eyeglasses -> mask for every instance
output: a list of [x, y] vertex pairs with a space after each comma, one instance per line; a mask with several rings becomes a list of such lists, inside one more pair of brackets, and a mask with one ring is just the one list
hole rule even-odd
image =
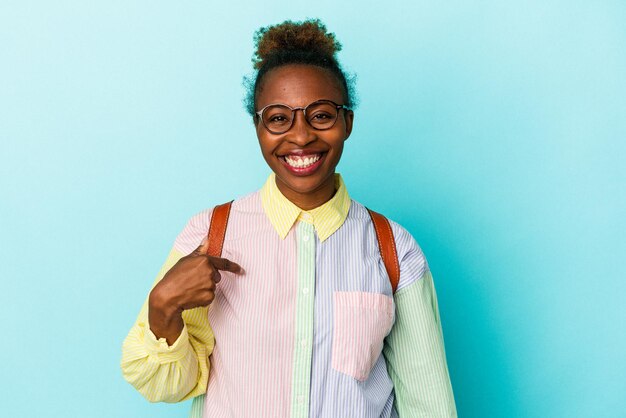
[[260, 119], [265, 127], [270, 133], [277, 134], [282, 134], [288, 131], [292, 126], [295, 119], [295, 111], [302, 110], [306, 121], [312, 127], [317, 130], [326, 130], [332, 128], [337, 120], [340, 109], [350, 109], [343, 105], [339, 105], [329, 100], [318, 100], [304, 107], [299, 107], [293, 108], [284, 104], [271, 104], [256, 112], [257, 120]]

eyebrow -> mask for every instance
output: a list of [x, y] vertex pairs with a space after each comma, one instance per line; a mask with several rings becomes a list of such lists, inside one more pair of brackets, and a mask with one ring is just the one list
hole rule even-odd
[[[276, 101], [268, 103], [263, 106], [259, 106], [259, 109], [254, 111], [257, 112], [266, 107], [273, 105], [282, 105], [287, 106], [293, 108], [303, 108], [313, 103], [320, 101], [330, 101], [339, 105], [341, 101], [344, 101], [343, 97], [338, 103], [338, 101], [333, 99], [327, 98], [319, 98], [300, 106], [294, 106], [284, 102], [278, 102]], [[342, 105], [345, 106], [345, 104]]]

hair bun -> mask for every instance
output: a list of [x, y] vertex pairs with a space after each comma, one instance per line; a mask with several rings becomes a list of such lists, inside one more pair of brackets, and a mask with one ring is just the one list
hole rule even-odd
[[301, 22], [295, 22], [288, 20], [282, 23], [261, 28], [255, 32], [254, 38], [256, 49], [253, 59], [254, 68], [258, 69], [262, 67], [269, 56], [282, 51], [294, 51], [313, 52], [324, 55], [335, 61], [335, 54], [341, 50], [342, 46], [336, 39], [334, 33], [328, 33], [324, 24], [318, 19], [309, 19]]

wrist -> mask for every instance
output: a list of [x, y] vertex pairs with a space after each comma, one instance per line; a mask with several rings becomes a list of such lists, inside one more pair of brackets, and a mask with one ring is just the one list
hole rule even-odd
[[184, 326], [182, 315], [182, 310], [172, 300], [161, 293], [155, 288], [150, 294], [148, 312], [148, 325], [153, 334], [158, 338], [165, 338], [170, 346], [177, 339]]
[[150, 293], [148, 308], [148, 323], [152, 332], [159, 337], [174, 334], [181, 329], [183, 325], [183, 319], [182, 317], [183, 311], [172, 299], [155, 288]]
[[175, 298], [165, 292], [157, 285], [149, 294], [149, 312], [156, 314], [165, 321], [176, 317], [182, 315], [183, 309], [175, 302]]

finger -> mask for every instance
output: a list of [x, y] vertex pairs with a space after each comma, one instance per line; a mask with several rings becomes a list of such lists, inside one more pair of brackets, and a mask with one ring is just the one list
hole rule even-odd
[[201, 306], [207, 306], [213, 302], [215, 298], [215, 292], [210, 290], [206, 290], [197, 295], [197, 298], [182, 305], [182, 308], [185, 310], [192, 309]]
[[227, 271], [234, 273], [243, 273], [243, 269], [236, 263], [229, 260], [225, 258], [217, 257], [210, 257], [210, 261], [216, 269]]
[[206, 236], [205, 236], [202, 241], [200, 245], [194, 250], [194, 253], [200, 255], [206, 255], [208, 251], [208, 240]]
[[221, 275], [219, 271], [217, 270], [215, 270], [215, 272], [213, 274], [212, 280], [215, 285], [221, 281]]

